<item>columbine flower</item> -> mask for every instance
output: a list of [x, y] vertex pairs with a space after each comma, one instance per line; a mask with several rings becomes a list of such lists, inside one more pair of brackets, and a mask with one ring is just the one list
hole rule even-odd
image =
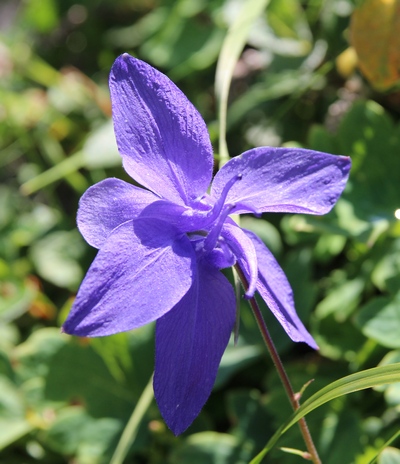
[[80, 288], [70, 314], [63, 327], [66, 333], [87, 337], [103, 336], [134, 329], [157, 319], [154, 390], [157, 403], [166, 422], [175, 434], [180, 434], [192, 423], [210, 395], [222, 355], [227, 345], [235, 320], [235, 296], [232, 286], [220, 270], [238, 264], [249, 282], [246, 297], [252, 297], [257, 290], [291, 339], [318, 348], [296, 313], [291, 289], [283, 270], [257, 235], [236, 225], [228, 215], [250, 213], [277, 212], [325, 214], [332, 208], [344, 188], [350, 167], [350, 159], [304, 149], [263, 147], [250, 150], [231, 160], [217, 173], [207, 194], [212, 177], [213, 165], [212, 148], [204, 121], [182, 92], [164, 75], [145, 63], [125, 54], [117, 59], [111, 70], [110, 85], [115, 134], [125, 170], [143, 189], [114, 178], [107, 179], [89, 188], [79, 202], [78, 226], [86, 241], [99, 251]]

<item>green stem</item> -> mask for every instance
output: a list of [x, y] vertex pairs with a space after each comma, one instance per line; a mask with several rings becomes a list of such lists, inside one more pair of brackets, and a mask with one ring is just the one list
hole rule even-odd
[[[84, 166], [84, 161], [83, 154], [80, 150], [73, 155], [66, 158], [57, 164], [21, 185], [20, 189], [23, 195], [29, 195], [55, 182], [60, 180], [69, 175], [77, 171]], [[83, 189], [88, 186], [83, 185]]]
[[383, 451], [386, 448], [392, 444], [400, 435], [400, 431], [397, 431], [390, 439], [383, 444], [379, 450], [374, 458], [370, 461], [369, 460], [369, 464], [374, 464], [377, 460], [379, 456]]
[[[276, 349], [268, 330], [257, 302], [253, 296], [249, 301], [249, 302], [263, 338], [282, 383], [294, 411], [296, 411], [300, 406], [299, 401], [293, 389], [289, 378], [285, 370], [279, 355]], [[321, 461], [319, 457], [306, 422], [305, 418], [299, 419], [299, 426], [309, 454], [309, 459], [315, 464], [321, 464]], [[247, 290], [248, 286], [247, 279], [238, 265], [234, 266], [245, 290]]]
[[121, 436], [110, 462], [110, 464], [122, 464], [130, 448], [136, 437], [139, 426], [153, 399], [153, 374], [148, 383], [143, 391], [131, 416]]

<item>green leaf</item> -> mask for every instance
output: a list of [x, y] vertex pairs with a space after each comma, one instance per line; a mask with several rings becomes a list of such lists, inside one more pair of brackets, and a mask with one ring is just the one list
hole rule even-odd
[[79, 442], [78, 450], [77, 452], [78, 462], [94, 464], [104, 464], [108, 463], [115, 443], [115, 440], [121, 428], [121, 424], [119, 420], [111, 418], [101, 418], [87, 423], [82, 432]]
[[15, 384], [5, 376], [0, 375], [0, 450], [4, 448], [28, 433], [34, 428], [26, 419], [25, 406], [22, 397]]
[[81, 406], [73, 406], [71, 407], [67, 407], [60, 411], [45, 435], [45, 441], [48, 446], [57, 452], [69, 455], [75, 455], [82, 438], [82, 430], [86, 424], [95, 420], [89, 416]]
[[279, 72], [271, 73], [267, 75], [262, 83], [255, 84], [233, 102], [229, 109], [229, 113], [227, 117], [227, 124], [228, 128], [238, 123], [251, 110], [259, 105], [261, 105], [268, 101], [291, 95], [296, 92], [300, 92], [310, 87], [310, 73], [297, 70], [286, 70]]
[[33, 261], [40, 276], [52, 283], [60, 287], [76, 290], [81, 281], [83, 274], [81, 267], [78, 262], [78, 258], [84, 253], [84, 242], [77, 230], [70, 231], [59, 231], [51, 233], [35, 243], [31, 249], [31, 256]]
[[48, 33], [56, 27], [58, 23], [58, 14], [55, 0], [32, 0], [26, 4], [24, 13], [25, 19], [32, 26], [40, 33]]
[[18, 361], [16, 370], [20, 378], [24, 381], [26, 381], [34, 377], [42, 377], [48, 374], [50, 360], [68, 340], [68, 336], [60, 334], [60, 330], [57, 328], [50, 327], [37, 330], [23, 343], [17, 346], [15, 350], [16, 356]]
[[305, 15], [304, 9], [298, 0], [287, 0], [283, 2], [280, 0], [272, 0], [268, 8], [268, 23], [278, 37], [291, 39], [295, 42], [300, 42], [298, 46], [302, 45], [302, 50], [308, 51], [311, 46], [312, 35]]
[[[318, 451], [321, 459], [324, 464], [353, 463], [356, 461], [356, 456], [362, 452], [364, 446], [362, 441], [363, 435], [362, 425], [358, 411], [354, 411], [354, 409], [348, 408], [348, 404], [344, 401], [341, 401], [339, 408], [337, 403], [324, 418], [321, 424], [321, 435], [318, 440]], [[346, 439], [351, 436], [351, 440]]]
[[[141, 45], [140, 50], [142, 56], [149, 61], [161, 67], [172, 69], [172, 74], [176, 77], [184, 75], [189, 71], [184, 62], [190, 61], [190, 57], [202, 50], [208, 40], [213, 34], [215, 30], [208, 22], [201, 21], [202, 14], [206, 15], [207, 2], [200, 0], [194, 2], [190, 0], [177, 0], [171, 4], [170, 8], [165, 10], [167, 14], [164, 17], [163, 24], [159, 26], [154, 35], [147, 40]], [[211, 57], [215, 60], [218, 54], [219, 46], [209, 49]], [[186, 72], [182, 72], [182, 67], [186, 67]], [[176, 73], [176, 67], [181, 68]], [[153, 17], [151, 21], [158, 20]], [[203, 58], [207, 59], [203, 53]]]
[[244, 441], [241, 455], [242, 459], [248, 462], [255, 450], [260, 449], [264, 441], [266, 433], [273, 433], [274, 430], [272, 418], [264, 404], [265, 400], [259, 391], [255, 390], [242, 390], [229, 391], [227, 398], [228, 399], [227, 406], [230, 419], [234, 426], [230, 434]]
[[90, 133], [90, 134], [83, 146], [82, 150], [83, 156], [83, 165], [89, 169], [95, 169], [112, 167], [121, 165], [122, 161], [118, 151], [114, 133], [113, 124], [111, 120], [109, 120], [94, 131]]
[[400, 363], [378, 367], [362, 371], [345, 377], [334, 382], [320, 390], [303, 403], [300, 407], [277, 431], [268, 442], [262, 451], [252, 460], [250, 464], [257, 464], [261, 462], [263, 458], [272, 448], [277, 442], [282, 435], [300, 419], [312, 411], [335, 398], [351, 393], [380, 385], [395, 383], [400, 381]]
[[218, 388], [227, 383], [230, 378], [236, 373], [245, 367], [249, 365], [261, 357], [263, 351], [261, 345], [244, 345], [242, 346], [238, 345], [234, 346], [229, 344], [221, 360], [216, 381], [214, 387], [214, 388]]
[[268, 0], [249, 0], [244, 3], [235, 20], [230, 27], [223, 43], [217, 65], [215, 84], [215, 90], [218, 102], [219, 110], [219, 120], [220, 128], [219, 135], [220, 139], [219, 152], [221, 159], [221, 164], [227, 162], [229, 158], [226, 142], [226, 128], [227, 110], [229, 90], [234, 68], [246, 43], [250, 28], [254, 21], [262, 12], [268, 4]]
[[397, 293], [397, 291], [400, 287], [400, 238], [391, 243], [387, 240], [385, 244], [387, 246], [382, 253], [382, 258], [380, 259], [372, 273], [371, 278], [374, 284], [382, 291], [388, 291], [392, 293]]
[[90, 343], [92, 346], [103, 359], [109, 369], [110, 373], [114, 376], [116, 380], [122, 381], [124, 378], [124, 367], [127, 371], [131, 366], [131, 362], [128, 344], [128, 334], [124, 332], [105, 337], [91, 338]]
[[15, 442], [33, 430], [34, 430], [34, 426], [25, 420], [23, 419], [8, 419], [0, 418], [0, 450], [2, 450], [11, 444]]
[[87, 414], [84, 409], [78, 406], [73, 407], [68, 407], [59, 412], [56, 419], [44, 435], [44, 441], [49, 447], [58, 452], [65, 455], [75, 456], [78, 462], [89, 462], [95, 464], [105, 462], [104, 457], [107, 451], [110, 453], [110, 445], [115, 439], [116, 435], [120, 430], [122, 425], [120, 420], [109, 418], [94, 419]]
[[320, 151], [334, 154], [338, 152], [338, 148], [337, 146], [336, 139], [324, 126], [320, 125], [313, 125], [310, 129], [308, 136], [308, 140], [310, 148]]
[[0, 375], [0, 414], [1, 418], [6, 419], [12, 419], [18, 418], [23, 419], [25, 411], [23, 402], [15, 384], [9, 379], [6, 376]]
[[213, 432], [203, 432], [191, 435], [179, 446], [174, 449], [170, 456], [169, 463], [173, 464], [178, 462], [196, 464], [229, 464], [233, 462], [238, 462], [236, 458], [240, 441], [235, 437], [225, 434]]
[[12, 321], [16, 319], [26, 312], [37, 294], [37, 289], [27, 281], [27, 282], [14, 279], [6, 280], [4, 279], [0, 284], [0, 321], [3, 323]]
[[257, 219], [251, 216], [243, 215], [240, 219], [242, 227], [250, 230], [258, 235], [273, 253], [275, 256], [280, 254], [283, 248], [282, 241], [280, 234], [277, 228], [269, 222], [261, 219]]
[[383, 346], [391, 348], [400, 348], [400, 291], [394, 298], [384, 297], [378, 297], [368, 302], [361, 310], [357, 316], [356, 321], [365, 336], [369, 337], [377, 341]]
[[337, 361], [341, 359], [346, 360], [355, 360], [360, 353], [360, 348], [365, 342], [365, 337], [350, 321], [338, 322], [333, 313], [321, 320], [313, 319], [314, 324], [313, 331], [316, 335], [316, 340], [320, 348], [320, 354], [325, 357]]
[[48, 363], [49, 368], [46, 377], [45, 396], [51, 401], [71, 401], [77, 404], [81, 403], [85, 405], [89, 414], [95, 417], [127, 417], [134, 404], [136, 399], [128, 385], [121, 384], [116, 381], [99, 355], [83, 340], [71, 339], [69, 343], [61, 347]]
[[338, 140], [340, 148], [340, 154], [351, 156], [353, 162], [349, 186], [345, 192], [345, 196], [351, 200], [357, 212], [357, 216], [374, 222], [378, 219], [387, 219], [394, 222], [394, 211], [399, 208], [398, 186], [400, 179], [400, 158], [398, 154], [400, 150], [400, 144], [399, 140], [400, 127], [394, 125], [392, 119], [382, 106], [372, 101], [360, 101], [355, 103], [341, 121], [338, 133]]
[[358, 305], [361, 298], [361, 295], [365, 285], [364, 279], [358, 278], [359, 279], [347, 280], [342, 282], [330, 291], [326, 297], [319, 303], [316, 309], [316, 315], [318, 319], [322, 319], [332, 314], [338, 322], [342, 322], [348, 318], [348, 317]]

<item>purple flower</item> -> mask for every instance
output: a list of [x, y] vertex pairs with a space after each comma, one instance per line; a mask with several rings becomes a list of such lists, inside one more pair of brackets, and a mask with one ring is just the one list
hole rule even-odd
[[63, 327], [66, 333], [87, 337], [104, 336], [133, 329], [157, 319], [154, 390], [157, 403], [166, 422], [175, 434], [180, 434], [192, 423], [210, 395], [221, 359], [235, 322], [235, 296], [232, 286], [220, 270], [238, 264], [249, 282], [246, 297], [252, 297], [257, 290], [291, 339], [318, 348], [296, 314], [291, 288], [283, 271], [271, 253], [256, 235], [236, 225], [229, 216], [233, 214], [277, 212], [324, 214], [331, 210], [344, 188], [350, 167], [349, 158], [302, 149], [262, 147], [250, 150], [231, 160], [215, 175], [208, 194], [213, 168], [212, 148], [204, 121], [182, 92], [164, 75], [145, 63], [124, 53], [115, 62], [111, 70], [110, 84], [115, 134], [125, 170], [143, 189], [114, 178], [109, 178], [89, 188], [79, 202], [78, 226], [86, 241], [100, 250], [82, 283], [71, 311]]

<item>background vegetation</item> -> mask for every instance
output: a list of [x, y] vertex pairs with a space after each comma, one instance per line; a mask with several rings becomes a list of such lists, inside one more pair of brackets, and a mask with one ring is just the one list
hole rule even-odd
[[[214, 94], [215, 68], [226, 33], [247, 0], [3, 0], [0, 4], [0, 461], [12, 464], [32, 463], [107, 464], [153, 369], [153, 326], [103, 339], [80, 339], [61, 334], [59, 328], [95, 252], [84, 242], [76, 228], [75, 216], [80, 196], [91, 185], [110, 175], [129, 180], [123, 171], [112, 131], [107, 80], [112, 61], [122, 52], [129, 52], [165, 72], [185, 93], [205, 117], [216, 152], [218, 148], [217, 104]], [[309, 379], [316, 379], [304, 392], [304, 399], [334, 380], [366, 368], [400, 361], [400, 146], [399, 41], [400, 9], [398, 0], [368, 0], [356, 6], [352, 0], [271, 0], [263, 14], [252, 23], [245, 48], [235, 67], [230, 95], [227, 140], [231, 157], [259, 145], [296, 145], [353, 157], [351, 182], [333, 212], [324, 217], [264, 215], [262, 219], [244, 218], [243, 226], [256, 230], [281, 262], [293, 287], [298, 311], [320, 346], [319, 353], [291, 342], [264, 308], [271, 331], [297, 392]], [[248, 307], [243, 303], [238, 347], [229, 346], [223, 359], [214, 392], [197, 420], [184, 435], [177, 438], [165, 427], [154, 401], [144, 417], [125, 463], [244, 463], [253, 458], [291, 411]], [[400, 383], [339, 397], [311, 413], [307, 419], [324, 464], [367, 464], [400, 428]], [[301, 462], [301, 458], [275, 447], [265, 462], [284, 463]], [[294, 426], [280, 440], [277, 445], [304, 449], [299, 432]], [[400, 463], [400, 454], [395, 442], [380, 455], [380, 463]]]

